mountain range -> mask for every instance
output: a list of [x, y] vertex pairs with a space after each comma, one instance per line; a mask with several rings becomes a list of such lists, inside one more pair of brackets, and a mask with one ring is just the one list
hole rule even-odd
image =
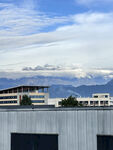
[[64, 98], [70, 96], [70, 95], [80, 97], [78, 96], [85, 97], [91, 97], [93, 93], [110, 93], [111, 96], [113, 96], [113, 80], [109, 81], [107, 84], [99, 85], [84, 85], [76, 87], [75, 87], [71, 85], [52, 85], [50, 88], [50, 95], [52, 98], [56, 98], [59, 97]]
[[93, 93], [110, 93], [111, 96], [113, 96], [113, 80], [107, 79], [104, 78], [99, 76], [100, 77], [82, 78], [77, 78], [63, 77], [41, 76], [36, 76], [32, 77], [27, 77], [16, 79], [0, 78], [0, 89], [8, 88], [11, 87], [21, 85], [49, 85], [50, 87], [49, 91], [50, 93], [50, 97], [53, 98], [61, 97], [62, 98], [67, 97], [71, 95], [78, 96], [87, 97], [91, 97]]

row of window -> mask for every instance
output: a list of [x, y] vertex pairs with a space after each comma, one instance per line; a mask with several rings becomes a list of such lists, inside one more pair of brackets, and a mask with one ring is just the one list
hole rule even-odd
[[[0, 101], [0, 104], [8, 104], [13, 103], [17, 103], [17, 101]], [[32, 99], [32, 103], [44, 103], [46, 101], [42, 100], [35, 100], [33, 101]]]
[[10, 103], [14, 104], [12, 103], [17, 103], [17, 101], [0, 101], [0, 104], [12, 104]]
[[[100, 97], [106, 98], [110, 97], [107, 95], [101, 95]], [[92, 96], [95, 98], [99, 98], [99, 96], [97, 95]]]
[[32, 100], [32, 103], [44, 103], [46, 101], [42, 100]]
[[17, 96], [0, 96], [0, 99], [17, 99]]
[[[90, 105], [97, 104], [95, 105], [99, 104], [99, 101], [90, 101]], [[81, 104], [85, 104], [88, 105], [88, 101], [80, 101]], [[108, 104], [108, 101], [100, 101], [100, 104]]]
[[[17, 99], [17, 96], [0, 96], [0, 99]], [[45, 96], [43, 95], [34, 95], [30, 96], [30, 98], [45, 98]]]
[[32, 98], [44, 98], [46, 96], [42, 95], [32, 95], [28, 97]]

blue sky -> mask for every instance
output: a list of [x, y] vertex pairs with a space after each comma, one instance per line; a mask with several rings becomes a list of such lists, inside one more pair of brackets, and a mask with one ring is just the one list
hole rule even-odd
[[60, 75], [71, 74], [78, 77], [84, 77], [89, 74], [109, 76], [111, 79], [113, 76], [113, 60], [112, 62], [113, 54], [113, 0], [0, 0], [0, 77], [4, 77], [9, 72], [13, 74], [16, 73], [27, 75], [31, 73], [33, 74], [56, 75]]

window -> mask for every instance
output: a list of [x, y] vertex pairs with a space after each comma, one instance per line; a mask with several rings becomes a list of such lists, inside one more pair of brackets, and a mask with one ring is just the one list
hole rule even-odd
[[105, 101], [105, 104], [108, 104], [108, 101]]
[[100, 101], [100, 104], [104, 104], [104, 101]]
[[97, 150], [113, 150], [113, 136], [102, 135], [98, 135], [97, 138]]
[[12, 133], [11, 136], [11, 150], [58, 150], [58, 135], [56, 134], [28, 134], [16, 133]]
[[0, 95], [0, 99], [17, 99], [17, 96], [3, 96], [1, 97]]
[[62, 103], [62, 101], [60, 101], [59, 100], [58, 105], [61, 105]]
[[32, 100], [32, 103], [44, 103], [46, 101], [42, 100]]
[[8, 104], [13, 103], [17, 103], [17, 101], [0, 101], [0, 104]]
[[105, 95], [105, 98], [108, 98], [108, 95]]
[[98, 105], [98, 101], [95, 101], [95, 104]]
[[84, 104], [87, 105], [88, 105], [88, 101], [85, 101]]
[[45, 96], [43, 95], [31, 95], [30, 98], [35, 98], [33, 99], [38, 98], [45, 98]]
[[83, 104], [82, 100], [81, 102], [80, 100], [80, 104]]
[[93, 101], [90, 101], [90, 104], [93, 105]]
[[97, 94], [96, 96], [95, 94], [94, 98], [98, 98]]

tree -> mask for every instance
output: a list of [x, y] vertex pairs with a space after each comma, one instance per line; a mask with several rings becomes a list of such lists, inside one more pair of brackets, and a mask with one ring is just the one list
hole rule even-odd
[[83, 105], [78, 102], [76, 98], [77, 97], [69, 96], [66, 100], [66, 98], [61, 101], [60, 103], [62, 107], [70, 107], [83, 106]]
[[20, 105], [32, 105], [32, 103], [31, 98], [26, 95], [23, 95], [22, 100], [21, 99]]

